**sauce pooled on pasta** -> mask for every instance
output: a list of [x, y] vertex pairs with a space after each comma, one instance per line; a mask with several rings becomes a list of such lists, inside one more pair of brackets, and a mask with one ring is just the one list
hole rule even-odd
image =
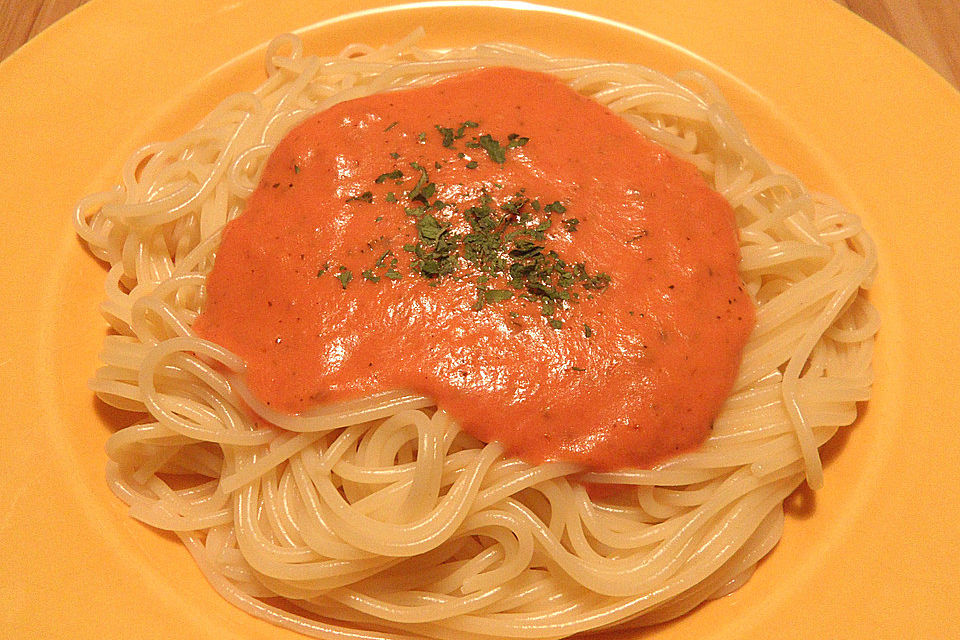
[[546, 460], [574, 461], [598, 470], [648, 466], [701, 444], [731, 389], [756, 313], [738, 275], [739, 249], [733, 210], [691, 166], [640, 135], [618, 116], [548, 75], [508, 68], [472, 71], [429, 87], [379, 94], [338, 104], [298, 125], [275, 149], [243, 214], [227, 225], [208, 284], [206, 306], [194, 327], [200, 336], [225, 346], [247, 361], [246, 381], [255, 394], [275, 409], [290, 413], [379, 391], [405, 388], [431, 397], [477, 439], [504, 443], [508, 453], [534, 463]]

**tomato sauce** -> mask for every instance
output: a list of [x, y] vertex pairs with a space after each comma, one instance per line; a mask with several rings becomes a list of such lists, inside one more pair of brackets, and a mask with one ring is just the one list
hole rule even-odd
[[480, 441], [500, 441], [509, 453], [531, 462], [563, 459], [601, 470], [649, 466], [703, 442], [737, 375], [741, 351], [754, 325], [755, 309], [740, 280], [738, 238], [732, 209], [691, 166], [642, 136], [615, 114], [548, 75], [508, 68], [472, 71], [429, 87], [379, 94], [338, 104], [298, 125], [275, 149], [243, 214], [227, 225], [208, 281], [206, 306], [194, 327], [199, 335], [227, 347], [247, 361], [246, 381], [257, 396], [277, 410], [293, 413], [382, 390], [404, 389], [430, 396]]

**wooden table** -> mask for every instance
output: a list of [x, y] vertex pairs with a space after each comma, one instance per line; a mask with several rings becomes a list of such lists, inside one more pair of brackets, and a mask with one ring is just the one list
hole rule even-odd
[[[960, 88], [960, 0], [835, 0], [840, 4], [877, 26], [910, 49], [956, 87]], [[31, 38], [58, 19], [88, 0], [0, 0], [0, 60], [6, 57]]]

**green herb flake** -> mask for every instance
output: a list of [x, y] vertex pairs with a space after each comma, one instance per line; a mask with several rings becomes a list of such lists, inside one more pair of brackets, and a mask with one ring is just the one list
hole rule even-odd
[[435, 217], [429, 214], [425, 214], [416, 224], [419, 237], [421, 242], [427, 244], [435, 244], [443, 230], [444, 230]]
[[454, 129], [447, 127], [443, 127], [439, 125], [434, 126], [441, 135], [442, 141], [442, 145], [448, 148], [452, 148], [455, 137]]
[[485, 288], [481, 287], [477, 287], [477, 298], [471, 308], [475, 311], [479, 311], [482, 310], [486, 303]]
[[397, 199], [395, 193], [391, 191], [392, 192], [388, 192], [385, 196], [385, 201], [391, 203], [396, 203]]
[[563, 204], [558, 201], [553, 202], [544, 206], [543, 210], [547, 213], [552, 213], [554, 212], [562, 214], [566, 212], [566, 208]]
[[592, 329], [589, 325], [585, 324], [584, 323], [583, 328], [584, 336], [587, 338], [591, 338], [593, 334], [593, 330]]
[[375, 283], [380, 281], [380, 277], [375, 274], [372, 270], [367, 269], [362, 272], [363, 278], [370, 281]]
[[394, 121], [384, 129], [384, 132], [390, 131], [393, 128], [398, 124], [398, 121]]
[[419, 198], [423, 199], [422, 192], [429, 182], [429, 177], [427, 171], [418, 162], [413, 162], [409, 165], [414, 169], [420, 172], [420, 176], [417, 181], [413, 189], [410, 190], [407, 195], [410, 200], [414, 200]]
[[381, 184], [388, 180], [397, 180], [402, 178], [403, 174], [401, 170], [397, 169], [396, 170], [379, 175], [375, 180], [375, 184]]
[[395, 269], [391, 268], [383, 275], [387, 278], [393, 280], [398, 280], [402, 278], [402, 275]]
[[577, 231], [577, 227], [580, 221], [576, 218], [569, 218], [561, 221], [566, 228], [568, 232], [573, 233]]
[[488, 134], [482, 134], [478, 140], [478, 144], [485, 150], [493, 161], [499, 164], [504, 164], [506, 157], [506, 150], [498, 141]]
[[536, 287], [534, 290], [538, 292], [542, 296], [541, 301], [541, 315], [548, 317], [552, 316], [556, 310], [556, 305], [548, 289], [541, 287]]
[[549, 324], [553, 329], [558, 330], [562, 328], [563, 327], [563, 323], [559, 320], [554, 318], [550, 318], [548, 321]]
[[379, 258], [374, 265], [378, 268], [383, 266], [384, 261], [388, 256], [392, 254], [392, 250], [387, 249]]
[[342, 289], [346, 289], [349, 282], [353, 279], [353, 275], [351, 271], [345, 267], [341, 266], [339, 273], [335, 277], [340, 281]]
[[492, 303], [505, 301], [511, 299], [514, 295], [512, 291], [501, 289], [485, 289], [483, 293], [486, 303]]
[[468, 161], [470, 162], [466, 163], [466, 168], [471, 169], [475, 169], [479, 166], [477, 161]]
[[294, 166], [294, 170], [295, 174], [298, 174], [300, 171], [300, 166], [295, 164]]
[[514, 148], [526, 145], [529, 141], [529, 137], [522, 137], [515, 133], [508, 134], [508, 142], [507, 149]]
[[347, 198], [346, 202], [361, 201], [361, 202], [372, 203], [373, 201], [373, 195], [371, 191], [366, 191], [358, 195]]

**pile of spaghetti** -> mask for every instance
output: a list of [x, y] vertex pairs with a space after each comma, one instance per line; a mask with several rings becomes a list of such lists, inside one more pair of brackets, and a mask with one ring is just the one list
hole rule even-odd
[[[145, 416], [108, 439], [108, 484], [137, 520], [179, 535], [216, 591], [245, 611], [290, 629], [324, 638], [456, 638], [561, 637], [593, 629], [651, 624], [676, 617], [741, 585], [781, 537], [784, 499], [805, 480], [816, 489], [823, 483], [818, 448], [857, 417], [857, 403], [870, 397], [872, 344], [879, 316], [862, 294], [875, 275], [876, 253], [859, 220], [831, 199], [808, 192], [797, 179], [763, 159], [712, 84], [694, 72], [673, 80], [642, 66], [557, 58], [509, 45], [487, 45], [441, 52], [417, 49], [414, 37], [380, 50], [355, 44], [334, 57], [305, 56], [298, 38], [282, 35], [268, 46], [266, 81], [253, 92], [231, 95], [191, 131], [175, 140], [145, 146], [128, 159], [118, 188], [84, 198], [76, 210], [76, 228], [96, 256], [110, 265], [102, 311], [111, 325], [92, 388], [105, 403]], [[290, 129], [311, 114], [352, 97], [429, 84], [466, 69], [494, 65], [545, 71], [617, 113], [643, 134], [694, 165], [735, 210], [741, 245], [741, 276], [759, 311], [733, 391], [703, 446], [652, 468], [588, 474], [569, 462], [531, 465], [504, 455], [501, 445], [474, 440], [429, 399], [398, 390], [293, 416], [277, 413], [259, 401], [244, 385], [244, 361], [190, 329], [204, 305], [205, 286], [225, 224], [242, 213], [268, 155]], [[618, 491], [588, 491], [585, 483], [619, 485]]]

